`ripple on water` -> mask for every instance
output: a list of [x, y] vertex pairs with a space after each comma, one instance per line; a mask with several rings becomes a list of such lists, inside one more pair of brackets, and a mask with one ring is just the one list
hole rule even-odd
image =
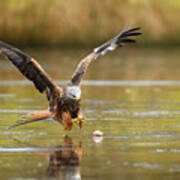
[[16, 97], [16, 95], [14, 94], [0, 94], [0, 98], [9, 98]]
[[[82, 83], [82, 85], [89, 86], [178, 86], [180, 85], [180, 81], [165, 81], [152, 80], [154, 81], [146, 80], [145, 81], [139, 80], [130, 81], [118, 80], [84, 80]], [[0, 86], [9, 86], [7, 85], [13, 86], [11, 85], [18, 86], [25, 86], [32, 85], [32, 83], [26, 80], [0, 80]], [[58, 81], [60, 80], [56, 81], [59, 85], [65, 85], [69, 82], [65, 80]]]
[[137, 167], [139, 167], [149, 169], [162, 169], [165, 167], [161, 164], [156, 164], [144, 162], [136, 162], [132, 164], [132, 166]]

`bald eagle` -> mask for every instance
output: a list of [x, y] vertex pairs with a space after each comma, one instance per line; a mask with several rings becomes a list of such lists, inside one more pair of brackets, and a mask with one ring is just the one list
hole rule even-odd
[[135, 43], [136, 41], [130, 37], [141, 35], [140, 31], [139, 33], [140, 27], [130, 29], [125, 29], [120, 33], [112, 39], [95, 49], [86, 57], [82, 60], [81, 60], [76, 69], [70, 80], [65, 88], [59, 87], [42, 68], [35, 59], [16, 48], [4, 42], [0, 41], [0, 54], [2, 55], [12, 62], [24, 76], [28, 79], [33, 82], [37, 90], [41, 93], [45, 92], [47, 96], [47, 99], [49, 103], [49, 107], [48, 110], [41, 111], [37, 112], [27, 115], [27, 119], [22, 122], [16, 124], [10, 127], [12, 127], [49, 118], [50, 117], [62, 124], [64, 126], [64, 130], [71, 130], [74, 122], [76, 122], [81, 129], [82, 125], [85, 119], [81, 110], [80, 105], [81, 93], [80, 84], [85, 73], [90, 63], [99, 57], [105, 54], [106, 52], [115, 50], [118, 47], [120, 47], [127, 43]]

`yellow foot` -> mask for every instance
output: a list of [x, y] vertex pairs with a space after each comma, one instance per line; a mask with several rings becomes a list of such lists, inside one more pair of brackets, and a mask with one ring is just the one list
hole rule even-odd
[[74, 123], [78, 123], [79, 121], [79, 119], [78, 118], [74, 118], [73, 121]]
[[73, 121], [74, 123], [78, 123], [85, 120], [86, 119], [83, 115], [83, 117], [74, 118]]
[[84, 121], [86, 119], [83, 115], [81, 118], [78, 118], [82, 121]]

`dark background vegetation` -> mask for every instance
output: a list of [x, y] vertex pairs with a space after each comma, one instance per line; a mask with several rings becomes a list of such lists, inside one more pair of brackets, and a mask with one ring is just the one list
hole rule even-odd
[[161, 45], [161, 46], [178, 45], [180, 44], [180, 0], [100, 0], [76, 0], [78, 1], [69, 0], [0, 0], [0, 39], [18, 46], [66, 46], [93, 46], [112, 37], [120, 31], [127, 25], [130, 27], [141, 26], [144, 34], [140, 44], [144, 46]]

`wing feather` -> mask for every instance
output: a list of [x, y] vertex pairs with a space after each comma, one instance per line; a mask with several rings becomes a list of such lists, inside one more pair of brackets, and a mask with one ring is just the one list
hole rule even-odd
[[1, 41], [0, 42], [0, 54], [2, 55], [11, 61], [26, 78], [33, 82], [35, 86], [40, 93], [46, 92], [47, 98], [49, 102], [49, 110], [53, 113], [56, 109], [57, 98], [62, 91], [62, 88], [58, 87], [57, 85], [44, 70], [38, 63], [38, 62], [28, 55], [16, 48], [8, 44]]
[[51, 89], [56, 88], [57, 86], [50, 77], [33, 58], [19, 50], [20, 49], [15, 48], [12, 46], [8, 44], [1, 41], [0, 42], [0, 54], [4, 56], [12, 62], [25, 77], [33, 82], [35, 86], [41, 93], [45, 91], [48, 86]]
[[122, 46], [126, 43], [134, 43], [137, 41], [133, 39], [131, 39], [131, 37], [138, 36], [142, 34], [141, 32], [137, 32], [140, 30], [140, 27], [135, 27], [137, 28], [127, 29], [129, 30], [124, 29], [124, 30], [112, 39], [108, 41], [99, 47], [95, 49], [94, 50], [92, 53], [82, 60], [81, 60], [76, 69], [73, 75], [68, 84], [70, 86], [76, 85], [76, 86], [80, 85], [81, 79], [82, 81], [83, 76], [87, 70], [88, 67], [91, 62], [96, 59], [100, 56], [105, 55], [106, 52], [115, 50], [117, 47], [121, 47]]

